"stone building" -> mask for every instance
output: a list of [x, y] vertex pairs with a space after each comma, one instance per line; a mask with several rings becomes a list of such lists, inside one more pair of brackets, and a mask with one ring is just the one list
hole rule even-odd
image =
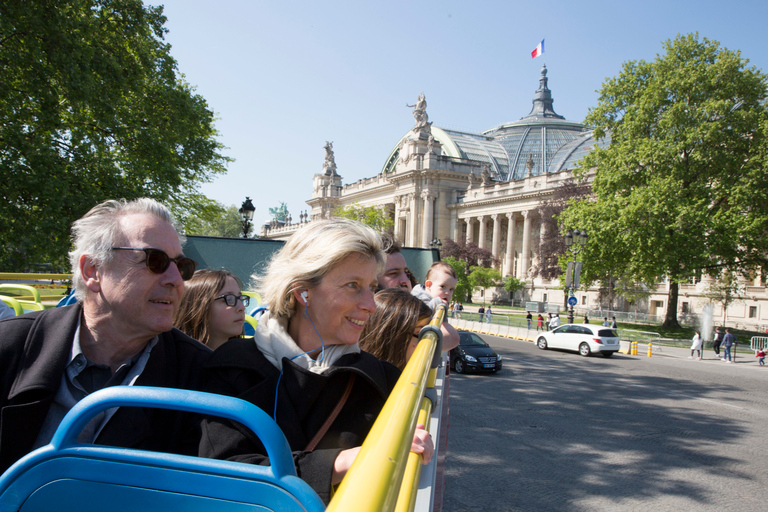
[[[436, 127], [428, 119], [426, 99], [422, 93], [414, 106], [415, 126], [399, 139], [376, 176], [345, 184], [337, 171], [331, 143], [327, 143], [323, 172], [314, 175], [312, 197], [308, 201], [309, 213], [300, 215], [301, 222], [263, 226], [261, 237], [284, 240], [308, 221], [330, 217], [335, 207], [356, 204], [381, 208], [393, 219], [395, 236], [406, 246], [427, 248], [436, 239], [466, 240], [489, 250], [498, 261], [503, 276], [514, 276], [529, 283], [520, 300], [550, 303], [563, 310], [566, 297], [559, 280], [549, 281], [532, 275], [534, 244], [543, 235], [535, 216], [538, 205], [549, 200], [556, 188], [571, 178], [579, 160], [598, 143], [582, 124], [568, 120], [554, 111], [552, 93], [548, 86], [547, 69], [543, 66], [529, 114], [516, 121], [505, 123], [481, 133], [467, 133]], [[595, 288], [576, 292], [579, 311], [606, 309], [663, 315], [666, 309], [668, 285], [660, 283], [650, 296], [631, 305], [618, 296], [607, 303], [605, 291]], [[745, 290], [754, 294], [744, 302], [744, 311], [734, 305], [727, 311], [732, 324], [736, 317], [746, 323], [768, 323], [768, 303], [764, 283], [745, 283]], [[707, 302], [702, 295], [707, 280], [680, 286], [680, 315], [694, 315]], [[499, 288], [484, 300], [509, 299]]]

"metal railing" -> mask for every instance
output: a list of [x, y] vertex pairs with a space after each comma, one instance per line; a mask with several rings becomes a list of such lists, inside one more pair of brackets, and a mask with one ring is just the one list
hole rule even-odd
[[[429, 390], [435, 387], [441, 355], [441, 341], [440, 328], [447, 309], [439, 305], [432, 320], [421, 332], [420, 341], [364, 442], [353, 464], [329, 504], [327, 511], [402, 511], [413, 510], [421, 469], [421, 456], [409, 451], [417, 424], [424, 424], [431, 433], [432, 427], [426, 420], [431, 416], [435, 393]], [[437, 452], [429, 465], [437, 463]]]

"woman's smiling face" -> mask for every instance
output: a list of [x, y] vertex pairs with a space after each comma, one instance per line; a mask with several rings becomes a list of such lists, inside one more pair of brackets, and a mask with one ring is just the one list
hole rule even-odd
[[[308, 313], [325, 345], [352, 345], [358, 342], [368, 317], [375, 311], [374, 293], [377, 286], [377, 263], [375, 258], [359, 254], [352, 254], [344, 259], [323, 277], [319, 285], [308, 291]], [[302, 346], [306, 343], [298, 343]]]

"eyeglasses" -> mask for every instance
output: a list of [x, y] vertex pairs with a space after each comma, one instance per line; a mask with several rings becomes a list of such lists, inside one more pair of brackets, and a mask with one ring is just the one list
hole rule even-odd
[[194, 274], [197, 263], [193, 260], [183, 256], [175, 258], [170, 258], [166, 253], [159, 249], [149, 248], [112, 247], [111, 250], [120, 250], [143, 251], [146, 255], [145, 263], [148, 270], [153, 273], [158, 274], [163, 274], [168, 268], [171, 262], [175, 263], [183, 280], [189, 280]]
[[225, 294], [217, 297], [216, 296], [214, 300], [224, 299], [227, 306], [231, 307], [235, 307], [238, 299], [243, 303], [244, 308], [245, 307], [249, 306], [250, 297], [246, 295]]

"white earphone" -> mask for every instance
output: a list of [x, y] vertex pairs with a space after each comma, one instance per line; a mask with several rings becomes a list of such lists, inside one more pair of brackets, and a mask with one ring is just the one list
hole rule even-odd
[[308, 307], [308, 292], [306, 291], [304, 291], [300, 294], [304, 301], [306, 307], [307, 305]]

